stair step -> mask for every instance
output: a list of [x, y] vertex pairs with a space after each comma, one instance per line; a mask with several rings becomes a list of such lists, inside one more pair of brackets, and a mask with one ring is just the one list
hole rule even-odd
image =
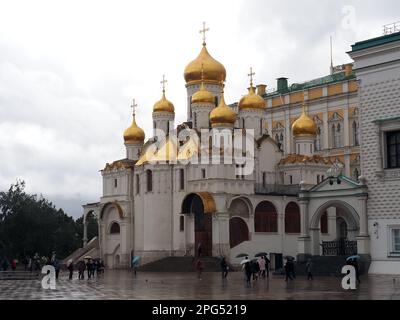
[[[195, 271], [195, 266], [194, 264], [196, 260], [192, 257], [168, 257], [149, 263], [140, 267], [139, 270], [143, 271], [164, 272], [191, 272]], [[202, 270], [205, 272], [217, 272], [221, 270], [220, 265], [220, 259], [215, 257], [202, 257], [201, 259], [203, 262], [204, 269]]]

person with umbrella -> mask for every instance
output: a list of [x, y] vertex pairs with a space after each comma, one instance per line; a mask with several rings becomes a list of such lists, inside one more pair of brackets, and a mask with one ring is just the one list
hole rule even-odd
[[259, 258], [257, 262], [258, 262], [260, 273], [259, 271], [259, 276], [265, 278], [266, 264], [266, 260], [265, 262], [264, 256], [263, 256], [259, 257]]
[[134, 256], [132, 260], [132, 267], [134, 271], [134, 273], [135, 277], [137, 274], [137, 270], [139, 266], [140, 261], [140, 257], [138, 256]]
[[251, 279], [252, 271], [249, 259], [247, 255], [244, 260], [241, 261], [242, 267], [242, 268], [244, 271], [246, 278], [247, 285], [250, 286], [251, 284]]
[[286, 256], [285, 270], [285, 276], [286, 274], [285, 281], [287, 281], [289, 277], [290, 280], [294, 280], [292, 279], [295, 278], [294, 271], [294, 261], [293, 263], [294, 258], [290, 256]]
[[354, 267], [356, 275], [356, 279], [359, 284], [361, 283], [360, 278], [359, 268], [358, 261], [360, 257], [361, 256], [355, 255], [353, 256], [351, 256], [346, 259], [346, 264], [351, 265]]

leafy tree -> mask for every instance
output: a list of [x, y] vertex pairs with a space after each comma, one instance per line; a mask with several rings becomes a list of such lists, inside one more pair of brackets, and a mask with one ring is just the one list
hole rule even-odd
[[51, 256], [52, 251], [56, 251], [58, 258], [64, 258], [79, 247], [80, 243], [78, 225], [71, 216], [66, 215], [62, 209], [57, 210], [53, 204], [41, 196], [27, 194], [25, 191], [25, 181], [17, 181], [17, 184], [12, 184], [7, 192], [0, 192], [0, 256], [4, 256], [9, 259], [14, 258], [22, 259], [27, 256], [33, 256], [36, 251], [41, 255]]
[[[87, 240], [89, 241], [93, 238], [97, 236], [98, 236], [98, 223], [96, 218], [93, 213], [89, 213], [86, 218], [87, 222]], [[78, 228], [78, 233], [80, 238], [83, 239], [83, 232], [84, 228], [83, 221], [83, 216], [76, 220], [76, 224]]]

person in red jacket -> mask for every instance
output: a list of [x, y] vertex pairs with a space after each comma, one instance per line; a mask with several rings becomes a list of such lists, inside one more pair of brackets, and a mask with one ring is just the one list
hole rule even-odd
[[11, 266], [12, 270], [15, 271], [17, 266], [17, 262], [16, 259], [12, 259]]

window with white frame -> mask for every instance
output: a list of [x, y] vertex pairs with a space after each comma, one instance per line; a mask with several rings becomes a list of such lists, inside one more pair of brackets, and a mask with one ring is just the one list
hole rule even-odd
[[329, 123], [330, 133], [331, 148], [339, 148], [343, 146], [343, 119], [336, 111], [331, 118]]
[[390, 242], [389, 244], [390, 246], [389, 251], [391, 256], [395, 255], [396, 256], [400, 256], [400, 225], [398, 226], [391, 226], [389, 229]]
[[314, 144], [314, 150], [317, 151], [321, 151], [323, 148], [323, 122], [318, 116], [314, 116], [313, 119], [317, 126], [316, 136]]

